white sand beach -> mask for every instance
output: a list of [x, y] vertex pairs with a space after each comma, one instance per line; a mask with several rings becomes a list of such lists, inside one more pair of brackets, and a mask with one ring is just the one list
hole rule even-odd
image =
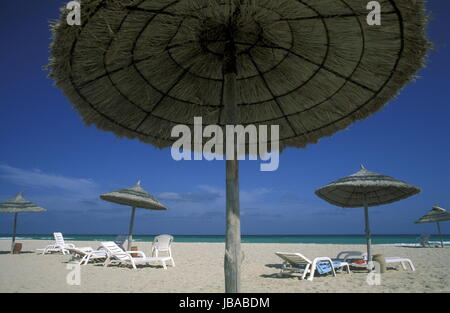
[[[66, 284], [66, 277], [69, 272], [66, 266], [71, 256], [56, 254], [42, 256], [35, 252], [35, 248], [41, 248], [52, 242], [39, 240], [22, 240], [24, 253], [17, 255], [11, 255], [7, 252], [10, 246], [10, 240], [0, 240], [0, 292], [142, 292], [159, 293], [182, 292], [224, 292], [223, 265], [224, 243], [174, 243], [172, 248], [176, 265], [165, 270], [159, 266], [139, 266], [136, 271], [129, 267], [119, 267], [115, 265], [105, 268], [100, 264], [90, 264], [81, 266], [81, 285], [73, 286]], [[415, 248], [388, 246], [374, 246], [374, 252], [390, 256], [398, 256], [410, 258], [416, 267], [416, 272], [404, 271], [400, 266], [383, 274], [380, 286], [369, 286], [366, 282], [367, 274], [363, 272], [341, 273], [336, 276], [315, 277], [313, 282], [303, 281], [293, 277], [278, 277], [281, 260], [273, 253], [279, 251], [300, 252], [310, 258], [321, 256], [335, 257], [338, 252], [345, 250], [357, 250], [364, 251], [364, 245], [298, 244], [242, 244], [244, 256], [242, 268], [242, 292], [297, 293], [373, 292], [377, 293], [390, 292], [450, 292], [450, 248]], [[146, 253], [150, 254], [150, 243], [138, 242], [138, 248]], [[100, 243], [92, 242], [72, 242], [79, 246], [89, 246], [96, 248]]]

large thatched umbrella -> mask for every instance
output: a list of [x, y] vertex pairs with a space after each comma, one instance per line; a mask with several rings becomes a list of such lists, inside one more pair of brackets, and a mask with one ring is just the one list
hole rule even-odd
[[[426, 21], [423, 0], [382, 0], [381, 25], [368, 25], [367, 20], [367, 2], [358, 0], [129, 0], [92, 0], [82, 2], [82, 26], [69, 26], [66, 22], [67, 10], [63, 11], [60, 21], [53, 25], [54, 39], [50, 64], [52, 77], [82, 116], [85, 122], [122, 137], [135, 138], [162, 148], [171, 146], [177, 138], [171, 138], [171, 129], [180, 123], [194, 129], [194, 116], [202, 117], [204, 124], [280, 125], [279, 146], [304, 147], [376, 112], [413, 78], [422, 65], [428, 46], [424, 30]], [[238, 163], [236, 158], [226, 161], [227, 181], [227, 229], [225, 263], [225, 287], [228, 292], [239, 292], [240, 259], [240, 239]]]
[[450, 213], [448, 213], [445, 209], [438, 206], [433, 206], [431, 210], [426, 214], [414, 223], [417, 223], [415, 224], [424, 223], [436, 223], [437, 225], [438, 233], [440, 237], [441, 241], [441, 246], [444, 247], [443, 239], [442, 236], [439, 222], [446, 221], [450, 220]]
[[13, 231], [12, 236], [11, 252], [12, 254], [15, 246], [16, 233], [18, 214], [21, 213], [39, 212], [43, 212], [47, 211], [47, 210], [31, 202], [24, 199], [21, 192], [13, 198], [7, 201], [0, 204], [0, 213], [14, 213]]
[[[372, 262], [371, 245], [371, 236], [368, 207], [377, 206], [392, 203], [412, 196], [420, 192], [419, 188], [393, 178], [392, 177], [371, 172], [361, 166], [360, 171], [347, 177], [339, 179], [317, 190], [316, 195], [332, 204], [340, 207], [349, 208], [364, 207], [365, 217], [365, 234], [366, 232], [368, 262]], [[369, 263], [368, 269], [371, 270], [371, 264]]]
[[128, 238], [128, 245], [127, 250], [130, 250], [132, 243], [132, 237], [134, 225], [135, 216], [135, 212], [136, 208], [141, 208], [153, 210], [167, 210], [167, 208], [163, 205], [154, 197], [144, 190], [141, 186], [141, 182], [139, 180], [134, 186], [127, 188], [122, 189], [108, 193], [100, 195], [100, 198], [106, 201], [124, 205], [131, 206], [132, 210], [130, 221], [129, 231]]

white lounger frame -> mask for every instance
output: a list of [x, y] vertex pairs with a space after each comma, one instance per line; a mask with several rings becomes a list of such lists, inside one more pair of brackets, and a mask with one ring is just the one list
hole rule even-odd
[[104, 250], [95, 250], [91, 248], [67, 248], [68, 252], [72, 255], [72, 260], [78, 258], [79, 260], [78, 264], [81, 265], [86, 265], [91, 260], [98, 260], [102, 259], [105, 260], [108, 256], [107, 252]]
[[[331, 266], [333, 276], [336, 276], [335, 267], [334, 269], [333, 261], [328, 257], [317, 257], [312, 261], [310, 260], [300, 253], [276, 252], [275, 254], [284, 260], [283, 266], [281, 270], [280, 274], [283, 274], [287, 272], [292, 273], [301, 273], [302, 275], [300, 279], [304, 280], [309, 272], [308, 281], [313, 281], [316, 268], [318, 262], [325, 261], [329, 262]], [[345, 262], [341, 262], [341, 267], [346, 268], [348, 274], [350, 272], [349, 265]], [[304, 269], [297, 268], [300, 265], [305, 265]]]
[[[173, 258], [168, 256], [164, 257], [146, 257], [145, 253], [141, 251], [125, 251], [120, 248], [116, 243], [112, 242], [102, 242], [101, 244], [103, 248], [107, 251], [108, 255], [105, 261], [104, 265], [105, 267], [113, 263], [131, 263], [133, 269], [137, 269], [136, 264], [147, 264], [151, 262], [160, 262], [164, 269], [167, 269], [166, 262], [171, 262], [171, 264], [174, 268], [175, 264]], [[140, 257], [132, 257], [131, 253], [140, 255]]]
[[[387, 265], [396, 264], [401, 264], [402, 268], [407, 271], [407, 267], [406, 264], [408, 264], [411, 271], [415, 271], [415, 268], [412, 261], [410, 259], [401, 257], [385, 257], [385, 261]], [[347, 259], [355, 257], [361, 258], [367, 262], [367, 253], [359, 251], [343, 251], [338, 254], [337, 259], [346, 261]], [[367, 268], [367, 264], [351, 264], [351, 266]]]
[[43, 249], [37, 249], [37, 251], [42, 251], [42, 255], [49, 253], [56, 252], [60, 252], [63, 254], [69, 254], [68, 250], [67, 249], [71, 248], [75, 248], [75, 245], [70, 243], [65, 243], [62, 233], [58, 232], [54, 233], [55, 244], [49, 245], [47, 246]]

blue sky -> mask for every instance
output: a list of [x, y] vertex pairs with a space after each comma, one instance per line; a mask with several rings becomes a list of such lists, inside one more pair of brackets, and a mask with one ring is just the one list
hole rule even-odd
[[[41, 68], [47, 64], [50, 39], [49, 21], [56, 18], [64, 1], [0, 1], [0, 37], [3, 41], [0, 53], [0, 201], [6, 200], [23, 190], [26, 198], [48, 209], [44, 214], [21, 214], [18, 231], [22, 233], [51, 233], [58, 230], [65, 233], [106, 234], [126, 233], [131, 209], [101, 201], [98, 194], [133, 185], [139, 178], [144, 188], [171, 208], [167, 212], [138, 210], [135, 231], [140, 234], [170, 233], [175, 234], [223, 234], [225, 230], [224, 210], [225, 164], [221, 161], [173, 161], [169, 149], [161, 150], [134, 140], [119, 139], [112, 134], [84, 126], [79, 116], [62, 94], [46, 77], [48, 72]], [[240, 164], [242, 234], [363, 234], [363, 210], [337, 208], [316, 197], [314, 190], [340, 177], [355, 173], [363, 162], [368, 169], [404, 180], [423, 189], [421, 194], [400, 202], [370, 209], [372, 230], [376, 234], [395, 234], [435, 232], [435, 225], [414, 225], [414, 221], [436, 204], [450, 210], [450, 148], [449, 139], [450, 101], [448, 92], [450, 85], [450, 18], [450, 2], [446, 0], [432, 0], [428, 6], [432, 16], [428, 32], [436, 48], [430, 53], [426, 68], [419, 73], [421, 78], [409, 85], [379, 113], [305, 149], [287, 149], [280, 157], [280, 168], [274, 172], [259, 172], [259, 162], [245, 161]], [[0, 234], [11, 232], [12, 218], [11, 214], [1, 214], [0, 219]], [[450, 233], [450, 223], [443, 223], [443, 232]]]

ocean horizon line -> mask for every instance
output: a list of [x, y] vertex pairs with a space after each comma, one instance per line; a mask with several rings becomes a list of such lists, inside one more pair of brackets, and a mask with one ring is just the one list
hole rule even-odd
[[[280, 243], [303, 244], [366, 244], [366, 238], [364, 234], [349, 234], [345, 235], [339, 234], [327, 235], [323, 234], [315, 235], [276, 235], [241, 235], [241, 243]], [[372, 236], [372, 240], [373, 244], [390, 245], [413, 245], [418, 243], [419, 234], [377, 234]], [[179, 235], [173, 234], [174, 238], [174, 242], [197, 243], [225, 243], [225, 235]], [[91, 241], [95, 242], [108, 241], [115, 241], [118, 236], [126, 236], [126, 234], [75, 234], [65, 233], [64, 237], [66, 241]], [[16, 240], [45, 240], [50, 241], [54, 240], [53, 234], [17, 234]], [[152, 242], [157, 235], [147, 235], [133, 234], [133, 241], [137, 243], [142, 242]], [[434, 244], [440, 243], [441, 237], [434, 235], [430, 235], [430, 243]], [[450, 245], [450, 235], [441, 235], [445, 245]], [[0, 240], [5, 240], [11, 238], [9, 234], [0, 234]]]
[[[276, 236], [364, 236], [365, 238], [365, 234], [359, 234], [242, 234], [240, 235], [248, 237], [252, 236], [259, 237], [265, 236], [269, 237]], [[75, 235], [78, 236], [108, 236], [129, 235], [125, 233], [64, 233], [65, 236]], [[401, 233], [397, 234], [393, 233], [379, 233], [377, 234], [371, 234], [371, 236], [419, 236], [423, 233]], [[213, 237], [221, 236], [225, 236], [225, 234], [181, 234], [171, 233], [171, 235], [176, 236], [209, 236]], [[53, 233], [19, 233], [16, 235], [25, 236], [44, 236], [53, 235]], [[161, 234], [159, 233], [157, 234], [133, 234], [133, 236], [157, 236]], [[10, 233], [0, 233], [0, 236], [10, 236]], [[442, 236], [450, 236], [450, 232], [449, 234], [442, 234]], [[429, 235], [434, 236], [434, 233]]]

